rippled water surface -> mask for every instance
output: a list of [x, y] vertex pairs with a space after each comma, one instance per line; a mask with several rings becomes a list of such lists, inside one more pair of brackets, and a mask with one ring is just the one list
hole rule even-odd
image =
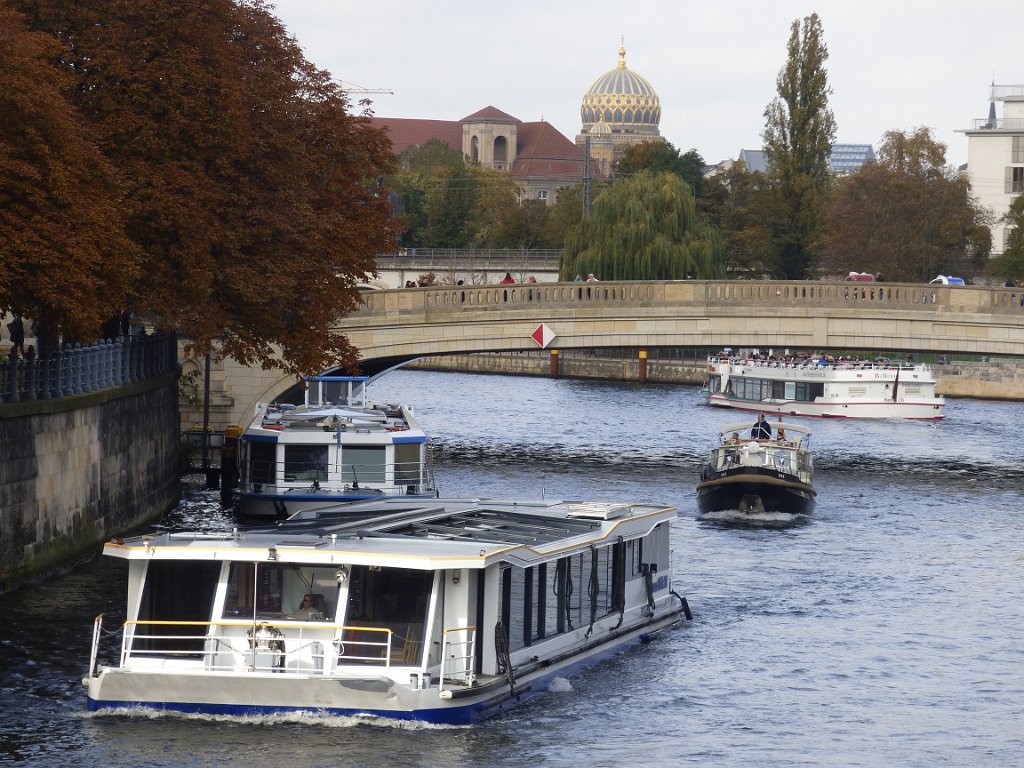
[[[97, 558], [65, 575], [0, 598], [7, 629], [0, 638], [0, 762], [55, 766], [207, 766], [227, 763], [260, 766], [610, 766], [657, 765], [756, 766], [1024, 766], [1024, 633], [1020, 612], [1024, 571], [1024, 477], [1016, 428], [1022, 405], [950, 400], [945, 422], [925, 423], [811, 421], [819, 505], [811, 518], [743, 525], [726, 516], [697, 517], [694, 491], [700, 462], [721, 424], [744, 417], [704, 406], [697, 388], [397, 371], [373, 385], [374, 397], [410, 402], [434, 441], [438, 482], [444, 495], [658, 501], [676, 505], [680, 514], [674, 531], [675, 589], [687, 597], [695, 618], [664, 638], [557, 685], [535, 703], [471, 728], [398, 726], [348, 719], [287, 718], [251, 720], [86, 714], [81, 676], [86, 672], [92, 617], [121, 612], [122, 564]], [[214, 493], [195, 492], [165, 523], [177, 527], [229, 527], [235, 524]]]

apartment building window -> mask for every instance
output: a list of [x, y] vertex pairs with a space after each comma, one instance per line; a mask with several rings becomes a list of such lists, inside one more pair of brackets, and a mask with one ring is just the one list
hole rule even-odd
[[1012, 152], [1011, 163], [1024, 163], [1024, 137], [1012, 137]]
[[[537, 193], [537, 199], [546, 201], [548, 197], [548, 190], [539, 190]], [[1024, 170], [1024, 169], [1017, 169], [1020, 170]]]
[[1014, 194], [1024, 192], [1024, 167], [1007, 167], [1005, 175], [1005, 192], [1009, 194]]
[[1012, 234], [1015, 230], [1015, 227], [1005, 227], [1003, 233], [1003, 252], [1009, 249], [1010, 245], [1010, 241]]

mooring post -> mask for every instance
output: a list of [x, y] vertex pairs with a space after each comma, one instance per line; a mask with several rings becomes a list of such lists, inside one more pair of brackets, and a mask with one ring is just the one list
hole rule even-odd
[[638, 378], [640, 383], [645, 383], [647, 379], [647, 360], [648, 354], [646, 350], [639, 350], [639, 376]]
[[559, 374], [559, 351], [556, 349], [552, 349], [550, 357], [550, 374], [552, 378], [557, 378]]

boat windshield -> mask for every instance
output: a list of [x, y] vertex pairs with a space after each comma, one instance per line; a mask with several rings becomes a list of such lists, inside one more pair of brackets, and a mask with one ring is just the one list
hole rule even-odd
[[271, 564], [239, 562], [231, 564], [223, 614], [224, 618], [269, 619], [332, 620], [338, 600], [339, 584], [336, 568], [301, 566], [290, 564]]

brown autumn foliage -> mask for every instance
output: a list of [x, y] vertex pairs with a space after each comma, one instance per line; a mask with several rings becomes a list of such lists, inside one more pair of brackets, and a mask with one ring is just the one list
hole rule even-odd
[[123, 306], [123, 298], [138, 275], [137, 249], [125, 235], [120, 214], [118, 186], [113, 168], [97, 149], [63, 95], [73, 83], [71, 76], [52, 65], [61, 47], [51, 36], [28, 31], [20, 14], [0, 3], [0, 307], [61, 329], [68, 339], [91, 338], [109, 316]]
[[819, 242], [823, 274], [841, 278], [851, 271], [882, 273], [887, 281], [926, 282], [940, 273], [971, 278], [980, 272], [990, 248], [987, 215], [972, 198], [966, 176], [945, 165], [945, 145], [934, 140], [927, 128], [908, 133], [887, 131], [879, 153], [879, 161], [866, 163], [858, 173], [840, 180], [826, 207], [825, 222]]
[[98, 147], [119, 172], [123, 184], [125, 230], [141, 253], [143, 277], [124, 298], [134, 310], [189, 339], [200, 353], [216, 342], [243, 364], [278, 365], [295, 373], [314, 373], [339, 364], [352, 368], [358, 355], [344, 336], [331, 330], [339, 318], [359, 305], [356, 285], [375, 270], [375, 255], [393, 247], [393, 225], [387, 198], [374, 182], [391, 167], [389, 141], [362, 116], [348, 114], [348, 100], [329, 74], [309, 64], [295, 41], [261, 0], [134, 0], [130, 3], [107, 0], [70, 4], [63, 0], [12, 0], [26, 11], [35, 28], [57, 37], [65, 46], [60, 63], [78, 76], [75, 104], [95, 135]]

